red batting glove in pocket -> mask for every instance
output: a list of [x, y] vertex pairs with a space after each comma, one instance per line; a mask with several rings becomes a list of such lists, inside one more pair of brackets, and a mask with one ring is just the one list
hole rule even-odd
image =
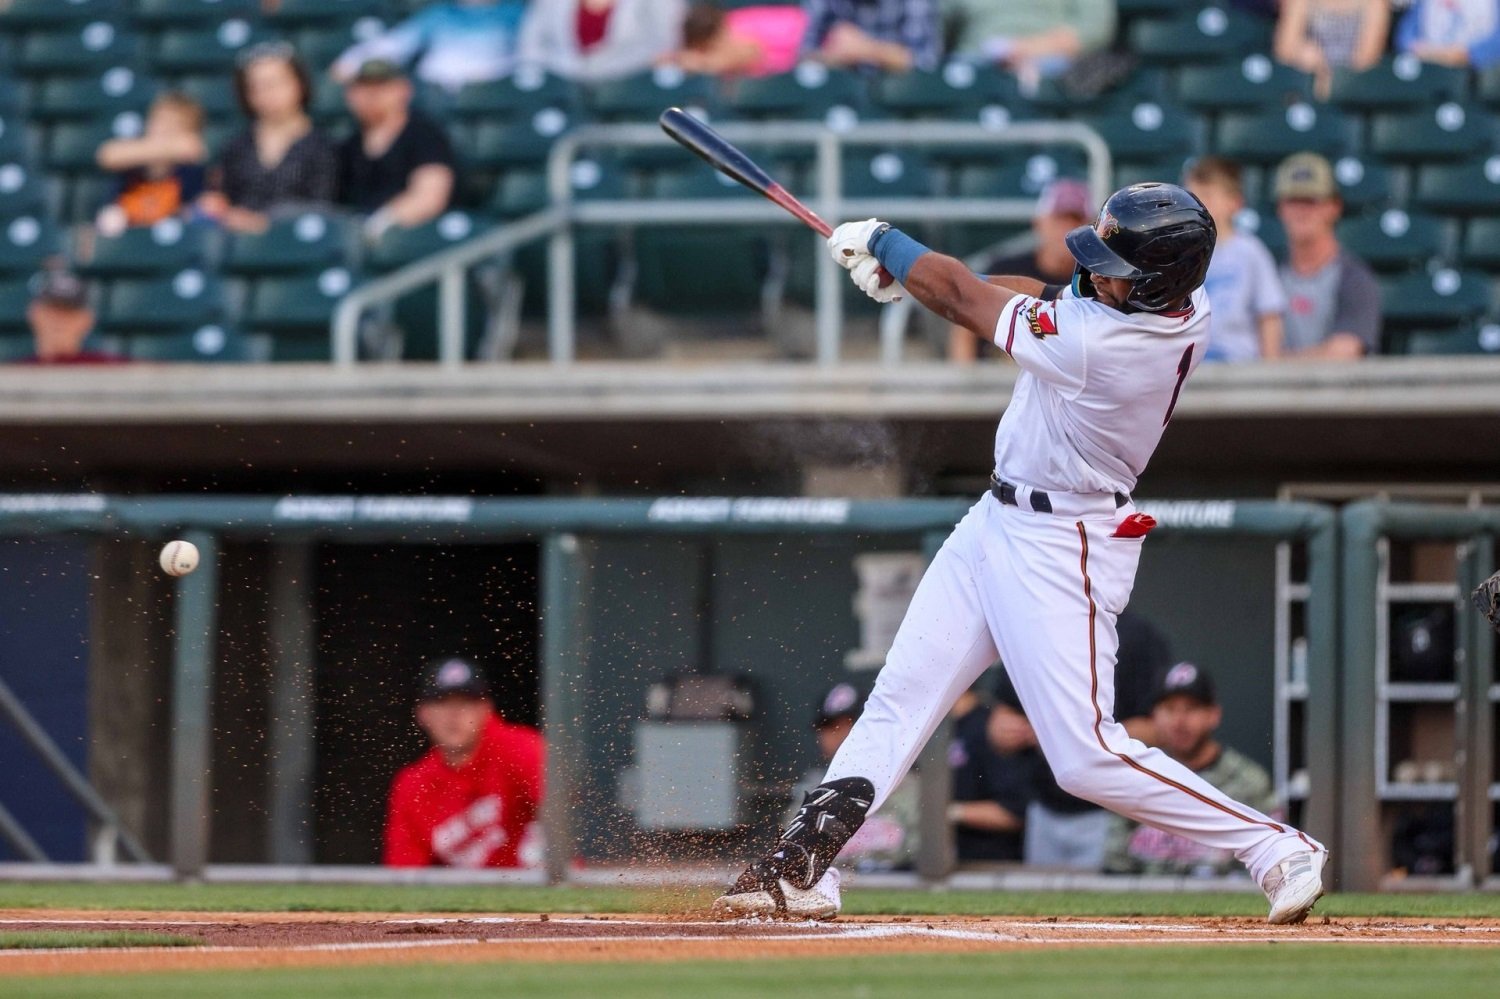
[[1117, 538], [1143, 538], [1158, 524], [1152, 516], [1140, 513], [1134, 513], [1125, 518], [1117, 527], [1115, 532], [1111, 536]]

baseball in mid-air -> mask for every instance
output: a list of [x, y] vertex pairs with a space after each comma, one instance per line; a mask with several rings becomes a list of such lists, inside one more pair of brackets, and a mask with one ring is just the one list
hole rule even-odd
[[195, 545], [187, 541], [175, 540], [166, 544], [160, 552], [159, 563], [163, 571], [171, 576], [178, 577], [186, 575], [194, 571], [199, 563], [199, 552]]

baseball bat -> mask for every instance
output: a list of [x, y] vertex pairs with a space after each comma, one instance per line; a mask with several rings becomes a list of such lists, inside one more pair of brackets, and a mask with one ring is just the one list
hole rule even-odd
[[[771, 201], [823, 236], [828, 237], [833, 232], [830, 225], [777, 182], [746, 154], [705, 123], [674, 106], [665, 110], [659, 117], [660, 126], [666, 134], [720, 172]], [[892, 277], [882, 269], [880, 282], [882, 286], [890, 284]]]

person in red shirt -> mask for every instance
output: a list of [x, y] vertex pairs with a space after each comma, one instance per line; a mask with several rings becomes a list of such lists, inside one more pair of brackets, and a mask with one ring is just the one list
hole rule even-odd
[[504, 722], [495, 712], [485, 680], [473, 663], [450, 657], [429, 662], [422, 674], [415, 713], [433, 748], [397, 773], [390, 790], [383, 862], [389, 866], [522, 867], [521, 846], [537, 814], [542, 796], [544, 742], [536, 729]]

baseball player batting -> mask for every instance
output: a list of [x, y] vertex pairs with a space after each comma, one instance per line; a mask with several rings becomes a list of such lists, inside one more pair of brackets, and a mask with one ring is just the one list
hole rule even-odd
[[[831, 918], [840, 910], [839, 876], [831, 861], [870, 814], [880, 808], [956, 699], [997, 657], [1003, 660], [1061, 788], [1143, 823], [1236, 855], [1269, 897], [1271, 923], [1299, 923], [1322, 894], [1327, 849], [1303, 833], [1229, 798], [1162, 752], [1133, 739], [1113, 717], [1116, 618], [1129, 600], [1144, 539], [1155, 521], [1135, 510], [1130, 495], [1170, 420], [1184, 382], [1200, 361], [1209, 336], [1209, 303], [1201, 287], [1217, 237], [1213, 220], [1199, 200], [1177, 186], [1153, 183], [1128, 186], [1110, 197], [1093, 225], [1076, 228], [1066, 238], [1077, 267], [1068, 289], [1018, 277], [980, 278], [954, 258], [935, 253], [894, 227], [874, 219], [840, 225], [827, 241], [833, 255], [860, 288], [881, 303], [907, 292], [932, 311], [998, 343], [1023, 369], [996, 435], [992, 484], [946, 540], [916, 590], [864, 712], [772, 851], [751, 865], [715, 904], [720, 914]], [[897, 282], [881, 287], [882, 266]]]

